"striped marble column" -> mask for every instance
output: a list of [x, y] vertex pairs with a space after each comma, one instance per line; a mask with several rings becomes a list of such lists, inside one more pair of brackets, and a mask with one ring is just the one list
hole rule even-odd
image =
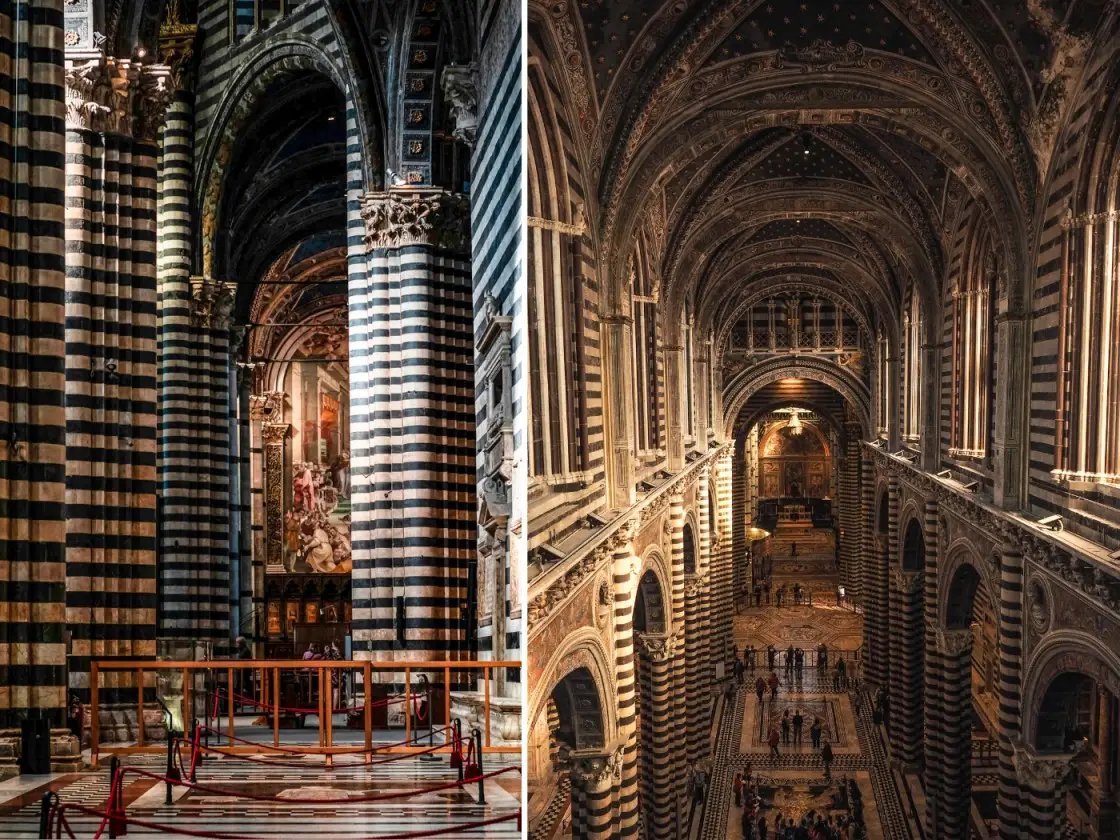
[[618, 724], [618, 731], [622, 753], [616, 804], [615, 837], [632, 837], [638, 834], [639, 797], [638, 792], [638, 751], [637, 708], [633, 616], [636, 581], [636, 561], [630, 541], [636, 532], [639, 524], [635, 521], [624, 525], [612, 550], [614, 604], [613, 627]]
[[943, 739], [945, 723], [943, 719], [943, 658], [939, 647], [940, 629], [938, 587], [938, 503], [934, 500], [926, 500], [924, 507], [923, 524], [927, 542], [924, 571], [923, 623], [924, 627], [923, 639], [924, 657], [922, 716], [924, 765], [923, 770], [923, 787], [927, 801], [926, 816], [927, 831], [942, 823], [939, 812], [942, 778], [945, 756]]
[[[146, 102], [141, 112], [154, 114], [169, 101], [168, 68], [99, 57], [67, 61], [66, 240], [67, 622], [73, 641], [69, 689], [88, 703], [90, 658], [129, 655], [151, 658], [156, 655], [156, 161], [155, 124], [124, 114], [91, 109], [98, 88], [110, 86]], [[106, 674], [99, 694], [105, 703], [135, 701], [131, 674]]]
[[467, 599], [468, 568], [477, 553], [473, 314], [470, 263], [470, 208], [467, 198], [438, 189], [412, 189], [368, 194], [361, 200], [368, 257], [367, 273], [351, 277], [350, 336], [353, 462], [355, 472], [352, 579], [355, 652], [360, 657], [424, 660], [463, 659], [470, 655], [460, 607]]
[[161, 606], [159, 632], [178, 656], [192, 656], [200, 643], [224, 644], [229, 640], [230, 551], [229, 315], [233, 300], [230, 288], [209, 278], [192, 277], [192, 200], [194, 121], [194, 96], [187, 87], [176, 92], [161, 133], [157, 201], [158, 383], [158, 489], [161, 505], [158, 574]]
[[[881, 603], [884, 609], [883, 616], [886, 644], [886, 654], [884, 668], [885, 681], [892, 702], [899, 687], [896, 681], [901, 672], [901, 637], [898, 633], [898, 622], [901, 616], [899, 599], [895, 589], [894, 572], [900, 568], [901, 556], [899, 526], [900, 490], [899, 479], [891, 474], [888, 478], [888, 521], [887, 544], [885, 563], [881, 569], [884, 597]], [[891, 707], [892, 712], [888, 729], [893, 728], [893, 701]]]
[[1015, 750], [1014, 760], [1020, 791], [1019, 820], [1019, 837], [1047, 839], [1059, 837], [1058, 831], [1065, 821], [1066, 778], [1072, 769], [1073, 756], [1066, 754], [1055, 755], [1049, 754], [1041, 755], [1029, 746], [1018, 744]]
[[887, 641], [885, 630], [881, 622], [880, 604], [884, 594], [880, 592], [878, 568], [883, 553], [879, 550], [875, 518], [875, 475], [872, 459], [865, 454], [861, 463], [862, 538], [860, 566], [859, 597], [864, 609], [863, 628], [865, 662], [863, 671], [865, 680], [877, 687], [885, 685], [884, 670]]
[[725, 676], [730, 672], [733, 649], [732, 635], [734, 610], [733, 576], [732, 501], [733, 480], [731, 465], [732, 455], [728, 452], [718, 457], [715, 464], [716, 521], [714, 530], [718, 536], [718, 542], [711, 560], [711, 573], [712, 607], [711, 614], [712, 660], [713, 670], [718, 664], [723, 664]]
[[891, 625], [890, 740], [893, 762], [907, 770], [918, 769], [921, 760], [923, 686], [923, 595], [924, 573], [893, 570], [892, 574], [891, 605]]
[[711, 532], [710, 513], [710, 467], [706, 464], [700, 469], [696, 489], [696, 507], [698, 530], [696, 550], [695, 605], [696, 621], [689, 623], [689, 641], [693, 640], [694, 629], [696, 655], [689, 654], [688, 659], [694, 678], [689, 678], [689, 684], [695, 686], [695, 707], [690, 713], [690, 742], [689, 759], [690, 763], [707, 758], [709, 752], [712, 696], [712, 672], [711, 607], [712, 597], [710, 539]]
[[972, 630], [964, 629], [938, 632], [936, 646], [938, 665], [940, 701], [935, 710], [936, 718], [927, 723], [927, 732], [936, 737], [936, 742], [927, 736], [926, 771], [936, 770], [936, 785], [927, 792], [927, 829], [933, 837], [966, 837], [970, 826], [971, 794], [972, 690], [971, 677]]
[[572, 840], [610, 840], [621, 835], [616, 833], [614, 803], [623, 759], [621, 748], [593, 749], [571, 751], [570, 756], [571, 768], [570, 772], [572, 807]]
[[636, 646], [639, 652], [643, 700], [641, 763], [642, 811], [646, 837], [652, 840], [669, 840], [673, 835], [675, 806], [678, 790], [674, 776], [675, 753], [671, 745], [674, 716], [673, 679], [673, 660], [676, 654], [676, 640], [674, 635], [646, 633], [637, 635]]
[[1024, 835], [1020, 818], [1020, 798], [1015, 747], [1020, 734], [1020, 723], [1022, 711], [1021, 683], [1022, 673], [1022, 627], [1024, 568], [1023, 556], [1018, 546], [1010, 541], [1000, 547], [999, 629], [998, 636], [999, 660], [999, 700], [998, 723], [999, 753], [999, 784], [997, 797], [998, 833], [1000, 840], [1018, 840]]
[[[670, 668], [672, 680], [671, 699], [672, 704], [671, 727], [678, 737], [677, 747], [669, 751], [673, 761], [671, 772], [671, 796], [675, 801], [684, 795], [685, 762], [688, 754], [687, 738], [689, 717], [687, 702], [686, 658], [687, 648], [687, 620], [685, 602], [684, 531], [685, 514], [683, 497], [677, 492], [670, 496], [667, 525], [669, 530], [670, 549], [671, 629], [675, 640]], [[678, 740], [685, 735], [683, 744]]]
[[842, 536], [839, 548], [840, 568], [840, 583], [847, 591], [856, 592], [855, 582], [859, 578], [856, 570], [859, 563], [862, 536], [861, 519], [860, 471], [860, 450], [859, 427], [849, 423], [846, 428], [843, 465], [840, 476], [840, 491], [837, 495], [840, 507], [839, 514]]
[[[64, 72], [60, 54], [63, 42], [63, 0], [5, 3], [0, 12], [0, 112], [5, 138], [0, 169], [8, 217], [22, 223], [5, 225], [0, 253], [0, 445], [0, 498], [4, 498], [0, 560], [0, 686], [0, 728], [18, 727], [22, 719], [41, 718], [61, 727], [67, 700], [65, 687], [66, 551], [65, 498], [66, 447], [64, 310], [65, 290], [65, 195]], [[21, 80], [19, 97], [14, 96], [16, 78]]]

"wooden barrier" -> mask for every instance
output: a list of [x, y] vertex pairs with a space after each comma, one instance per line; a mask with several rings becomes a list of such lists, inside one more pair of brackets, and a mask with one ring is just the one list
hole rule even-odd
[[[92, 660], [90, 667], [91, 708], [91, 764], [98, 768], [101, 754], [161, 753], [166, 746], [146, 743], [143, 720], [145, 672], [181, 671], [183, 690], [181, 710], [185, 729], [195, 717], [194, 680], [200, 671], [213, 677], [224, 671], [226, 678], [225, 704], [228, 743], [222, 749], [236, 754], [274, 754], [276, 749], [324, 756], [329, 766], [335, 754], [362, 754], [368, 763], [375, 752], [423, 752], [428, 744], [419, 742], [423, 732], [413, 738], [413, 704], [421, 698], [412, 683], [412, 674], [442, 674], [443, 721], [451, 722], [452, 676], [459, 678], [481, 677], [483, 688], [484, 738], [483, 751], [495, 753], [520, 753], [520, 746], [492, 746], [490, 742], [491, 720], [490, 679], [493, 669], [521, 667], [520, 661], [402, 661], [378, 662], [351, 660], [208, 660], [196, 661], [122, 660]], [[99, 689], [101, 674], [108, 671], [133, 671], [139, 689], [136, 745], [122, 746], [100, 744]], [[281, 677], [284, 672], [313, 675], [318, 679], [317, 707], [305, 713], [318, 718], [318, 746], [282, 745], [280, 741]], [[373, 745], [372, 707], [369, 701], [374, 673], [403, 674], [404, 744], [378, 748]], [[335, 745], [333, 732], [334, 686], [342, 687], [344, 674], [362, 674], [364, 739], [361, 747]], [[237, 704], [235, 674], [249, 672], [251, 706], [267, 714], [272, 710], [272, 743], [248, 744], [234, 741], [234, 711]], [[450, 732], [444, 731], [437, 752], [449, 752], [452, 748]], [[213, 698], [204, 695], [203, 702], [209, 705]], [[252, 680], [259, 670], [259, 680]]]

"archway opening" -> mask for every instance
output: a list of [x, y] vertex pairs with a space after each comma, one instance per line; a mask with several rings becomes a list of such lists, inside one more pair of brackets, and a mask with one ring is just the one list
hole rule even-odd
[[1034, 743], [1039, 752], [1070, 752], [1082, 742], [1088, 739], [1093, 729], [1094, 705], [1096, 694], [1096, 683], [1090, 676], [1074, 672], [1067, 672], [1057, 676], [1048, 687], [1039, 706]]
[[696, 573], [696, 547], [692, 527], [690, 523], [685, 523], [683, 530], [683, 559], [684, 571], [686, 575], [692, 575]]
[[911, 519], [906, 530], [903, 545], [903, 552], [901, 560], [901, 567], [904, 572], [919, 572], [924, 571], [926, 552], [924, 535], [920, 523], [915, 519]]

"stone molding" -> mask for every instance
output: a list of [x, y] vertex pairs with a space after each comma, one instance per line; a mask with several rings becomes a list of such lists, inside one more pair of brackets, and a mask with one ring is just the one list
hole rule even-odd
[[712, 449], [688, 465], [675, 477], [650, 492], [570, 552], [567, 557], [556, 563], [529, 585], [528, 629], [531, 637], [548, 616], [585, 578], [611, 559], [614, 552], [627, 545], [644, 525], [667, 509], [671, 498], [684, 492], [689, 485], [700, 479], [703, 468], [728, 452], [733, 444], [725, 444]]
[[369, 249], [396, 248], [416, 244], [433, 246], [455, 251], [469, 252], [471, 244], [470, 200], [465, 196], [437, 188], [395, 188], [388, 191], [367, 193], [361, 200], [361, 212], [365, 227], [365, 242]]

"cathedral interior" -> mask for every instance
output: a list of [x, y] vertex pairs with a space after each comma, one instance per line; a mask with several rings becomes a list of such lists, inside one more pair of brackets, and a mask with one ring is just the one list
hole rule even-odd
[[[515, 313], [521, 253], [522, 14], [510, 0], [16, 0], [0, 5], [0, 630], [0, 834], [61, 837], [98, 828], [97, 807], [113, 812], [110, 837], [136, 819], [157, 831], [249, 831], [276, 837], [294, 817], [314, 816], [302, 836], [368, 834], [371, 823], [405, 832], [491, 821], [490, 836], [518, 837], [522, 611], [515, 538], [522, 515], [515, 497]], [[459, 753], [469, 754], [479, 802], [454, 778]], [[287, 755], [287, 771], [259, 765]], [[422, 764], [421, 748], [441, 759]]]
[[529, 0], [527, 30], [528, 521], [526, 727], [531, 838], [787, 838], [784, 823], [824, 825], [815, 836], [882, 840], [1120, 837], [1120, 99], [1120, 6], [1106, 0], [801, 0]]

